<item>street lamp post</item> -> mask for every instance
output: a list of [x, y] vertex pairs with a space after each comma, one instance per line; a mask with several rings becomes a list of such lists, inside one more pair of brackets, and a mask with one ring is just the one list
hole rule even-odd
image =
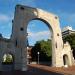
[[38, 56], [38, 65], [39, 63], [39, 54], [41, 53], [37, 52]]

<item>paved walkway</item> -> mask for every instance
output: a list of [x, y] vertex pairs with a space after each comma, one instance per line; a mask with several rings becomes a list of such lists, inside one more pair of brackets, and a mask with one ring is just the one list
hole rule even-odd
[[67, 67], [69, 68], [61, 67], [62, 68], [56, 67], [52, 67], [41, 65], [35, 64], [29, 65], [31, 67], [37, 68], [44, 71], [49, 72], [49, 73], [52, 72], [65, 75], [75, 75], [75, 66]]
[[20, 71], [16, 71], [6, 72], [0, 72], [0, 75], [63, 75], [58, 73], [52, 72], [48, 71], [50, 72], [46, 71], [45, 71], [36, 67], [33, 67], [29, 66], [29, 70], [25, 72]]
[[60, 68], [50, 67], [42, 65], [27, 65], [29, 66], [29, 70], [25, 72], [20, 71], [16, 71], [6, 72], [0, 72], [0, 75], [75, 75], [75, 66], [67, 68]]
[[47, 72], [42, 70], [36, 69], [35, 68], [30, 70], [29, 70], [25, 72], [18, 71], [6, 72], [0, 72], [0, 75], [62, 75], [62, 74], [51, 72]]

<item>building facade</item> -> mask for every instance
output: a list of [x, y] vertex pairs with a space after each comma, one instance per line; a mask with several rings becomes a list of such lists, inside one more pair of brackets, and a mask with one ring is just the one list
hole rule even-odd
[[31, 52], [32, 54], [31, 50], [32, 52], [32, 47], [34, 46], [28, 46], [27, 49], [27, 55], [28, 63], [29, 65], [32, 61], [32, 57]]
[[65, 27], [62, 29], [62, 35], [63, 39], [64, 37], [73, 33], [75, 33], [75, 30], [71, 29], [73, 28], [69, 26]]

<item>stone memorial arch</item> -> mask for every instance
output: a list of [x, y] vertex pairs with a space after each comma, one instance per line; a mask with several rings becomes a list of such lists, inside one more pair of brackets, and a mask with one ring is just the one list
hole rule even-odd
[[[59, 20], [58, 16], [54, 15], [55, 14], [49, 13], [47, 12], [37, 8], [33, 8], [21, 5], [17, 5], [15, 9], [15, 13], [13, 23], [12, 32], [11, 39], [13, 46], [14, 44], [14, 50], [13, 48], [15, 56], [14, 57], [15, 59], [14, 64], [14, 68], [15, 70], [19, 70], [26, 71], [27, 69], [27, 27], [29, 22], [33, 20], [37, 20], [37, 19], [42, 21], [47, 24], [47, 26], [51, 29], [52, 33], [52, 66], [59, 67], [60, 67], [64, 66], [67, 62], [66, 63], [66, 59], [65, 57], [67, 56], [68, 62], [67, 66], [68, 65], [69, 66], [73, 65], [73, 57], [70, 45], [68, 43], [64, 44], [63, 43], [61, 31], [60, 27]], [[67, 55], [65, 56], [63, 55]]]

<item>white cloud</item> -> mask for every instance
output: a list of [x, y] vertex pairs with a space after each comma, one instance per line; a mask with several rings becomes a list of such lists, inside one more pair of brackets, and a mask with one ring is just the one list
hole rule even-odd
[[2, 36], [8, 39], [10, 39], [10, 36]]
[[2, 14], [0, 12], [0, 22], [7, 22], [11, 20], [11, 17], [7, 16], [8, 15]]
[[51, 34], [50, 36], [50, 31], [39, 31], [41, 32], [31, 33], [33, 32], [28, 32], [28, 38], [31, 38], [35, 40], [36, 41], [45, 39], [43, 40], [45, 40], [49, 38], [50, 38]]
[[36, 42], [37, 41], [50, 39], [51, 38], [51, 34], [50, 31], [46, 30], [38, 32], [31, 32], [29, 28], [28, 36], [28, 40], [30, 45], [34, 45]]

